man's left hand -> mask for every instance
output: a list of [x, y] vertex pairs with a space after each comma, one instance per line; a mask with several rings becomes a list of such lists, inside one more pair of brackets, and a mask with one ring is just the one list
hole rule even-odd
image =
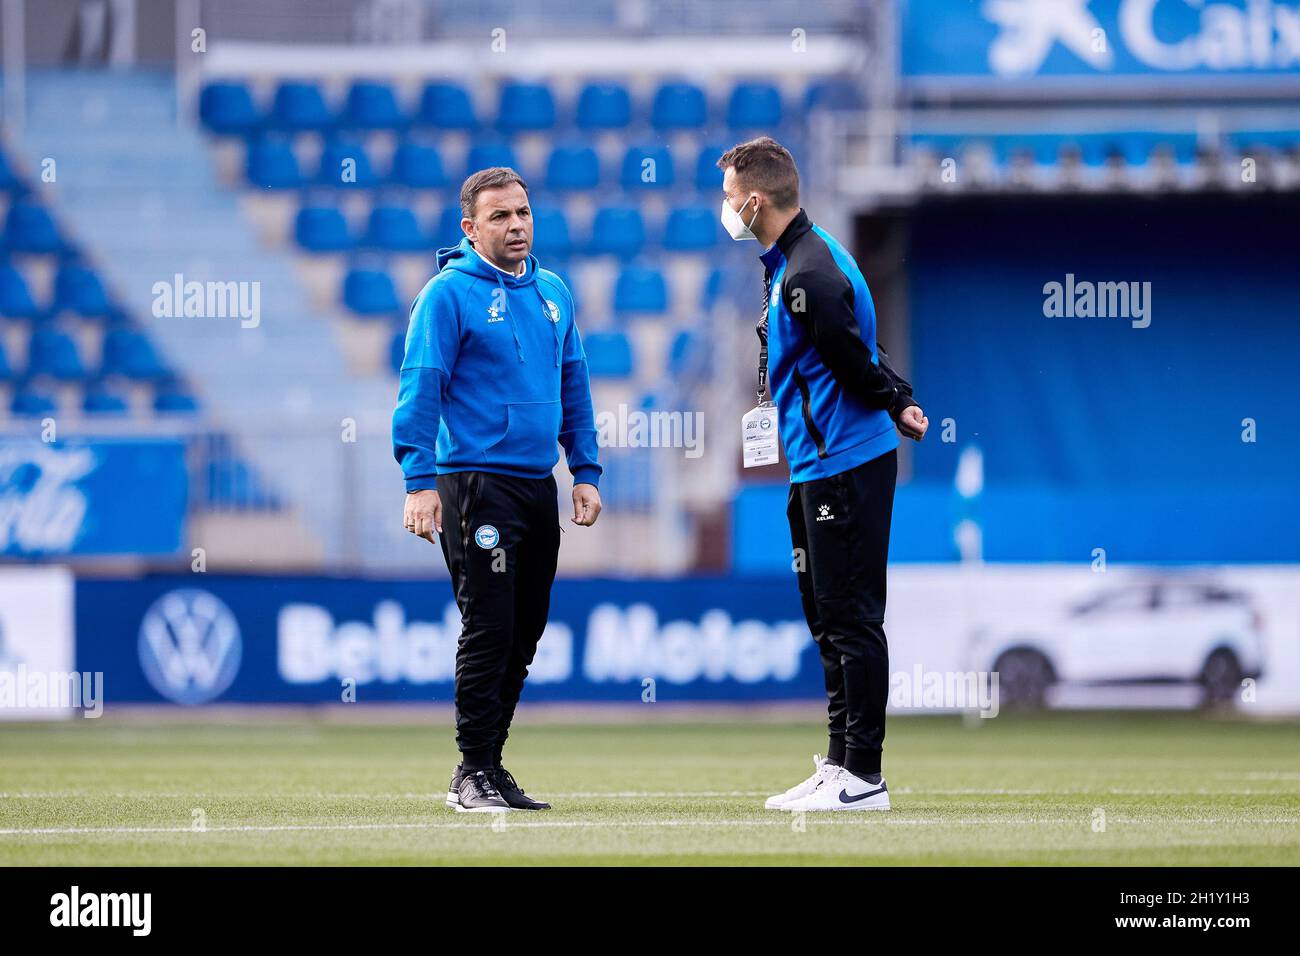
[[897, 419], [897, 429], [905, 436], [919, 442], [923, 439], [924, 435], [928, 429], [928, 419], [919, 405], [911, 405], [904, 409]]
[[589, 526], [594, 524], [602, 509], [601, 499], [597, 488], [593, 485], [585, 483], [574, 484], [572, 494], [574, 509], [573, 523], [582, 526]]

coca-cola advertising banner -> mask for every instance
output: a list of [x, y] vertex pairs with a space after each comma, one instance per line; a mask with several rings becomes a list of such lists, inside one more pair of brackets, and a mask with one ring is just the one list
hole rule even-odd
[[126, 440], [83, 438], [47, 442], [37, 438], [0, 437], [0, 555], [29, 558], [71, 555], [170, 555], [180, 550], [187, 502], [187, 479], [184, 444], [177, 440]]

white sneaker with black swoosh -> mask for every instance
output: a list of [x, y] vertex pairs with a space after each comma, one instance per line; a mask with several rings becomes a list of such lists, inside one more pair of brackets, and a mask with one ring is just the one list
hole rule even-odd
[[811, 794], [826, 775], [838, 769], [837, 766], [829, 764], [818, 755], [814, 755], [815, 774], [781, 794], [767, 798], [764, 809], [785, 809], [786, 804]]
[[842, 767], [835, 767], [835, 773], [827, 775], [809, 795], [785, 804], [780, 808], [787, 811], [809, 811], [813, 812], [863, 810], [890, 810], [890, 804], [888, 790], [882, 774], [878, 783], [873, 784], [852, 774]]

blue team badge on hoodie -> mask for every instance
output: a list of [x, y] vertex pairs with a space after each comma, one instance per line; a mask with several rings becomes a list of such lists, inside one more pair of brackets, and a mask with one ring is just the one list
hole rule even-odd
[[496, 528], [491, 525], [482, 525], [475, 532], [474, 539], [477, 545], [484, 549], [490, 549], [494, 547], [498, 544], [500, 537]]
[[560, 310], [556, 303], [546, 298], [545, 303], [550, 319], [553, 323], [558, 323], [560, 319]]

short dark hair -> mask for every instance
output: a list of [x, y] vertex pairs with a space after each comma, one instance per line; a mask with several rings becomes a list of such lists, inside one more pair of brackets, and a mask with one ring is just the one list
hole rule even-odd
[[716, 164], [722, 170], [734, 166], [736, 176], [745, 187], [766, 194], [777, 207], [783, 209], [797, 208], [799, 201], [799, 176], [795, 162], [790, 152], [771, 137], [763, 136], [735, 146], [723, 154]]
[[492, 167], [475, 172], [465, 180], [460, 191], [460, 204], [463, 217], [473, 219], [475, 215], [477, 199], [480, 192], [486, 189], [498, 188], [517, 183], [528, 193], [528, 185], [516, 171], [508, 167]]

